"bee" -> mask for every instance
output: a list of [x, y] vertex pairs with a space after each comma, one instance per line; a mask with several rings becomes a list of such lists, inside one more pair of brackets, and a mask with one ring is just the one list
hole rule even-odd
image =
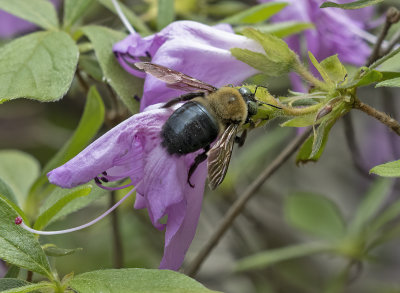
[[[193, 188], [190, 178], [198, 166], [207, 159], [209, 186], [213, 190], [221, 184], [226, 174], [235, 142], [242, 146], [246, 137], [246, 130], [244, 130], [239, 138], [237, 134], [239, 127], [246, 123], [255, 123], [250, 120], [257, 112], [258, 106], [265, 103], [255, 100], [255, 94], [257, 87], [253, 94], [248, 87], [242, 87], [238, 89], [228, 86], [218, 88], [184, 74], [163, 66], [147, 62], [134, 63], [137, 68], [141, 69], [166, 83], [168, 87], [189, 92], [167, 102], [162, 108], [167, 108], [181, 102], [187, 102], [175, 110], [162, 127], [161, 133], [162, 145], [170, 155], [175, 155], [179, 156], [195, 152], [201, 149], [204, 151], [195, 158], [188, 172], [187, 182]], [[276, 108], [280, 108], [274, 105], [266, 104]], [[216, 141], [212, 148], [211, 144]]]

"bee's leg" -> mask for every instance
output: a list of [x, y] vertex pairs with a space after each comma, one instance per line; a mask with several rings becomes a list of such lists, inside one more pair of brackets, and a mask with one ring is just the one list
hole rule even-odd
[[194, 172], [201, 163], [207, 159], [207, 153], [210, 149], [210, 145], [209, 145], [204, 148], [204, 152], [198, 155], [195, 159], [189, 170], [188, 175], [187, 182], [192, 188], [196, 187], [190, 182], [190, 179]]
[[236, 136], [235, 139], [235, 143], [237, 143], [239, 147], [243, 146], [244, 143], [246, 139], [247, 135], [247, 129], [245, 129], [241, 132], [243, 133], [239, 136]]
[[204, 97], [206, 93], [202, 92], [194, 92], [190, 93], [184, 94], [176, 98], [172, 99], [163, 105], [162, 108], [167, 108], [172, 106], [180, 102], [187, 101], [197, 97]]

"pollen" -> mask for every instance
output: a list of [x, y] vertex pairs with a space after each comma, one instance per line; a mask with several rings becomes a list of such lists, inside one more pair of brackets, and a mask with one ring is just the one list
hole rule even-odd
[[16, 225], [20, 225], [23, 221], [22, 218], [18, 216], [19, 217], [16, 217], [14, 221]]

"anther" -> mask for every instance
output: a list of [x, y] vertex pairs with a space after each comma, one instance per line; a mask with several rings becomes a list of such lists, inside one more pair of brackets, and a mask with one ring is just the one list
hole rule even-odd
[[104, 182], [106, 182], [106, 183], [110, 181], [105, 177], [101, 177], [100, 179]]
[[19, 217], [16, 217], [14, 222], [15, 222], [16, 225], [20, 225], [23, 221], [21, 217], [17, 216]]
[[101, 185], [102, 183], [98, 177], [95, 177], [94, 179], [96, 183]]
[[106, 171], [103, 171], [102, 174], [106, 176], [108, 175]]

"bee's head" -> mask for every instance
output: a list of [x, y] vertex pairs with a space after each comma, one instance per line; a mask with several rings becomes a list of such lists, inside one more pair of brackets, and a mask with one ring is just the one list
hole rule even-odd
[[243, 98], [246, 103], [247, 107], [248, 114], [248, 118], [255, 115], [257, 112], [258, 108], [258, 104], [255, 98], [255, 91], [253, 94], [250, 89], [246, 87], [241, 87], [239, 90], [239, 92]]

